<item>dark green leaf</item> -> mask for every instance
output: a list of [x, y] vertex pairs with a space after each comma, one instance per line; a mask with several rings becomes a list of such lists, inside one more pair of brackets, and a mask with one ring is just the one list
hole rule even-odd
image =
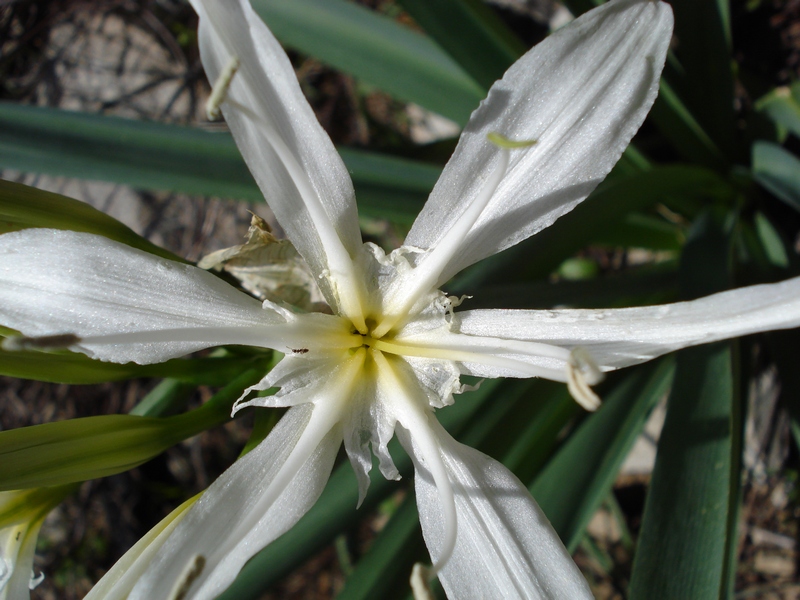
[[485, 95], [485, 91], [449, 56], [426, 36], [403, 26], [391, 19], [345, 0], [253, 0], [253, 8], [262, 17], [279, 40], [288, 46], [318, 59], [327, 64], [374, 85], [399, 99], [417, 103], [463, 125]]
[[732, 65], [729, 0], [674, 0], [671, 4], [675, 14], [675, 35], [679, 41], [675, 51], [682, 67], [682, 80], [671, 82], [698, 122], [720, 150], [733, 160], [745, 158], [737, 154], [740, 149], [735, 142], [734, 107], [734, 91]]
[[400, 0], [400, 4], [409, 12], [414, 19], [473, 79], [487, 90], [496, 80], [500, 78], [510, 65], [525, 52], [526, 48], [485, 3], [478, 0]]
[[[728, 598], [730, 577], [730, 560], [736, 540], [736, 520], [740, 472], [742, 423], [738, 390], [737, 357], [733, 343], [722, 342], [681, 351], [678, 356], [674, 387], [669, 399], [667, 416], [659, 443], [656, 463], [646, 503], [638, 550], [635, 558], [630, 597], [634, 599], [701, 598]], [[685, 296], [694, 297], [729, 287], [730, 274], [730, 219], [721, 225], [707, 215], [696, 223], [682, 262]]]
[[641, 431], [651, 410], [667, 391], [674, 375], [674, 363], [670, 360], [663, 360], [656, 364], [641, 368], [627, 375], [604, 399], [602, 407], [594, 414], [587, 418], [562, 446], [538, 476], [531, 487], [531, 492], [570, 551], [574, 551], [582, 538], [589, 521], [611, 490], [619, 469]]
[[[0, 102], [0, 167], [35, 173], [93, 179], [127, 184], [138, 188], [175, 191], [263, 202], [263, 197], [243, 161], [230, 135], [172, 125]], [[441, 172], [441, 167], [427, 163], [341, 147], [340, 153], [353, 179], [362, 213], [410, 222], [415, 217]]]

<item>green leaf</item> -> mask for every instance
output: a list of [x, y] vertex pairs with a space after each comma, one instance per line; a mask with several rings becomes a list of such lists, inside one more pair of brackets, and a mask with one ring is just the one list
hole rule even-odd
[[655, 364], [640, 368], [629, 374], [605, 397], [601, 408], [583, 421], [536, 478], [530, 490], [571, 553], [576, 549], [592, 516], [611, 491], [618, 471], [642, 429], [651, 410], [669, 388], [674, 372], [674, 360], [663, 360]]
[[780, 268], [787, 268], [789, 265], [789, 258], [783, 241], [779, 233], [766, 216], [762, 212], [756, 211], [754, 218], [755, 228], [759, 239], [769, 262], [772, 266]]
[[[728, 598], [731, 558], [737, 540], [736, 521], [741, 462], [742, 422], [738, 389], [737, 356], [733, 342], [723, 342], [680, 351], [678, 355], [674, 386], [668, 402], [668, 411], [659, 443], [656, 463], [646, 503], [638, 550], [635, 558], [630, 595], [631, 599], [704, 598]], [[696, 224], [682, 263], [686, 296], [693, 297], [728, 287], [730, 275], [730, 223], [720, 226], [706, 216]]]
[[486, 4], [478, 0], [399, 0], [399, 2], [421, 27], [478, 83], [486, 90], [526, 51], [526, 47]]
[[61, 485], [115, 474], [142, 464], [176, 443], [230, 419], [230, 406], [243, 390], [262, 378], [263, 369], [249, 369], [213, 397], [205, 405], [188, 413], [166, 418], [157, 418], [127, 415], [113, 415], [73, 419], [0, 432], [0, 491]]
[[608, 273], [594, 279], [578, 281], [550, 280], [504, 285], [482, 286], [469, 303], [469, 308], [535, 308], [544, 309], [557, 307], [598, 308], [620, 307], [664, 303], [677, 299], [677, 261], [666, 261], [662, 263], [641, 265], [621, 272]]
[[593, 238], [594, 243], [624, 248], [641, 248], [656, 251], [676, 251], [681, 248], [685, 238], [683, 229], [679, 226], [662, 218], [636, 212], [629, 214], [620, 222], [607, 229], [600, 230]]
[[254, 201], [263, 199], [229, 134], [209, 132], [194, 128], [47, 108], [21, 105], [4, 102], [0, 104], [0, 166], [23, 171], [123, 183], [144, 189], [159, 189], [199, 194], [238, 198]]
[[682, 77], [680, 81], [671, 81], [694, 116], [716, 145], [730, 160], [740, 160], [744, 157], [738, 155], [740, 148], [735, 139], [734, 108], [734, 90], [732, 64], [729, 0], [674, 0], [671, 4], [675, 14], [675, 35], [680, 42], [675, 51], [682, 67]]
[[753, 177], [766, 189], [795, 210], [800, 211], [800, 159], [780, 146], [769, 142], [760, 141], [753, 144], [752, 157]]
[[90, 384], [146, 377], [171, 377], [181, 381], [198, 385], [225, 385], [243, 371], [243, 361], [241, 357], [181, 359], [173, 359], [162, 363], [150, 365], [139, 365], [132, 363], [120, 364], [94, 360], [82, 354], [65, 351], [51, 352], [27, 351], [9, 351], [0, 349], [0, 374], [8, 376], [55, 383], [78, 384]]
[[399, 99], [415, 103], [464, 125], [472, 112], [485, 95], [485, 91], [448, 55], [426, 36], [403, 26], [391, 19], [345, 0], [252, 0], [253, 8], [262, 17], [279, 40], [286, 45], [316, 58], [329, 65], [374, 85]]
[[458, 277], [447, 289], [455, 293], [471, 293], [483, 286], [496, 282], [506, 284], [524, 279], [535, 279], [547, 277], [566, 259], [599, 237], [608, 229], [624, 220], [630, 212], [645, 209], [661, 201], [669, 206], [675, 200], [684, 204], [707, 200], [711, 198], [730, 199], [735, 193], [730, 184], [708, 168], [693, 166], [673, 165], [654, 168], [631, 176], [607, 179], [582, 203], [571, 212], [558, 219], [554, 224], [525, 241], [495, 256], [485, 259]]
[[[187, 127], [0, 102], [0, 167], [35, 173], [91, 179], [127, 184], [142, 189], [164, 190], [256, 201], [264, 200], [229, 133], [214, 133]], [[413, 220], [439, 176], [441, 167], [429, 163], [345, 148], [338, 149], [353, 179], [362, 213], [409, 222]]]
[[670, 141], [678, 153], [686, 160], [704, 165], [708, 167], [723, 171], [727, 170], [728, 162], [724, 154], [670, 84], [662, 77], [659, 94], [649, 115], [658, 128], [662, 135]]
[[146, 240], [118, 221], [85, 203], [57, 194], [40, 190], [21, 184], [0, 180], [0, 234], [32, 227], [66, 229], [97, 234], [165, 258], [182, 262], [186, 261]]
[[756, 109], [769, 117], [773, 122], [796, 136], [800, 138], [800, 82], [795, 82], [790, 87], [786, 86], [778, 87], [760, 99], [755, 104]]
[[342, 590], [337, 596], [337, 600], [371, 600], [377, 598], [386, 598], [399, 589], [408, 589], [409, 574], [417, 557], [425, 551], [421, 532], [414, 493], [408, 493], [382, 530], [373, 541], [368, 552], [360, 559], [353, 573], [348, 577]]

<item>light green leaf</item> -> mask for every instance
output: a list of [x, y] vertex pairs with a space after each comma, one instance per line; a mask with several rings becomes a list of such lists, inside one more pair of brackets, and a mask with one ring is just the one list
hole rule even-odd
[[781, 200], [796, 210], [800, 211], [800, 159], [780, 146], [769, 142], [760, 141], [753, 144], [752, 157], [753, 177], [765, 188]]
[[66, 229], [97, 234], [165, 258], [182, 262], [186, 261], [146, 240], [118, 221], [85, 203], [54, 193], [44, 191], [18, 183], [0, 180], [0, 234], [32, 227]]
[[796, 136], [800, 137], [800, 82], [796, 82], [789, 86], [778, 87], [758, 100], [755, 104], [756, 109], [764, 113], [775, 123]]
[[762, 212], [756, 211], [754, 218], [755, 228], [761, 244], [765, 251], [767, 259], [771, 265], [780, 268], [785, 268], [789, 266], [789, 259], [782, 238], [770, 221]]
[[229, 420], [231, 406], [245, 388], [259, 381], [264, 373], [262, 369], [250, 369], [224, 388], [203, 406], [188, 413], [166, 418], [158, 418], [127, 415], [113, 415], [73, 419], [0, 432], [0, 490], [10, 490], [54, 486], [106, 476], [130, 469], [152, 458], [177, 442]]
[[138, 365], [133, 363], [119, 364], [94, 360], [82, 354], [65, 351], [50, 352], [28, 351], [9, 351], [0, 349], [0, 374], [8, 376], [55, 383], [78, 384], [89, 384], [145, 377], [169, 377], [199, 385], [224, 385], [233, 379], [253, 362], [241, 358], [227, 357], [184, 359], [174, 359], [163, 363], [151, 365]]
[[464, 125], [472, 112], [485, 95], [485, 91], [448, 55], [426, 36], [403, 26], [391, 19], [345, 0], [252, 0], [253, 7], [281, 42], [290, 47], [312, 56], [331, 66], [374, 85], [399, 99], [415, 103]]

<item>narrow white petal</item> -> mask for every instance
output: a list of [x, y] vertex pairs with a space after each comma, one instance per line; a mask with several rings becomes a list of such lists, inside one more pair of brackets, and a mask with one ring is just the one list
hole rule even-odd
[[195, 496], [182, 504], [161, 521], [142, 538], [94, 585], [89, 593], [85, 596], [83, 600], [126, 600], [133, 587], [146, 570], [154, 556], [186, 514], [188, 510], [199, 497]]
[[[585, 580], [549, 523], [527, 490], [514, 475], [498, 462], [479, 452], [455, 441], [436, 421], [431, 420], [455, 495], [458, 526], [455, 551], [438, 576], [449, 598], [468, 599], [488, 598], [561, 599], [568, 600], [591, 599], [592, 595]], [[433, 477], [420, 457], [415, 444], [409, 444], [408, 435], [398, 430], [398, 435], [413, 458], [416, 472], [415, 487], [423, 534], [433, 560], [438, 561], [445, 527], [445, 519]]]
[[[194, 267], [167, 260], [96, 235], [48, 229], [29, 229], [0, 236], [0, 324], [16, 329], [28, 337], [70, 334], [84, 337], [142, 333], [142, 338], [120, 339], [118, 343], [88, 343], [77, 348], [93, 357], [114, 362], [134, 361], [143, 364], [158, 362], [222, 343], [254, 344], [253, 329], [285, 324], [285, 317], [276, 311], [263, 309], [260, 302], [240, 292], [209, 273]], [[177, 331], [170, 335], [148, 337], [142, 332], [156, 332], [164, 330], [184, 330], [184, 342]]]
[[514, 140], [538, 140], [534, 146], [511, 151], [511, 162], [506, 174], [484, 211], [438, 279], [439, 285], [468, 265], [515, 244], [546, 227], [585, 198], [613, 167], [645, 118], [657, 94], [659, 81], [672, 31], [672, 11], [666, 3], [650, 0], [614, 0], [593, 10], [552, 35], [516, 62], [492, 88], [487, 98], [471, 118], [452, 157], [404, 244], [425, 249], [434, 248], [476, 199], [504, 153], [485, 138], [494, 131]]
[[765, 331], [800, 327], [800, 277], [779, 283], [753, 286], [723, 292], [692, 301], [657, 306], [599, 310], [593, 309], [537, 310], [480, 310], [457, 313], [453, 329], [472, 336], [490, 336], [515, 340], [531, 340], [570, 349], [577, 347], [586, 348], [594, 361], [605, 371], [640, 363], [682, 348]]
[[[294, 525], [316, 501], [329, 477], [342, 438], [338, 427], [315, 427], [312, 404], [291, 408], [263, 443], [230, 467], [202, 496], [163, 545], [142, 578], [129, 596], [130, 600], [149, 600], [155, 598], [170, 598], [177, 587], [188, 582], [187, 599], [212, 599], [227, 588], [250, 557]], [[285, 465], [301, 457], [293, 473], [285, 474]], [[186, 581], [186, 574], [196, 567], [191, 581]]]
[[35, 551], [39, 532], [46, 513], [33, 521], [9, 526], [0, 530], [0, 600], [26, 600], [30, 598], [30, 591], [33, 587], [34, 576], [33, 572]]
[[355, 291], [350, 260], [360, 251], [361, 243], [353, 187], [347, 170], [329, 138], [320, 125], [303, 95], [288, 57], [260, 18], [254, 13], [247, 0], [219, 1], [193, 0], [192, 4], [200, 17], [199, 38], [202, 61], [209, 79], [213, 82], [233, 57], [239, 58], [240, 65], [230, 84], [222, 110], [244, 158], [271, 208], [294, 245], [317, 276], [327, 275], [333, 282], [333, 288], [324, 280], [319, 282], [329, 302], [341, 308]]
[[[464, 330], [461, 317], [476, 312], [492, 313], [495, 311], [469, 311], [455, 314], [452, 324], [428, 329], [418, 328], [407, 335], [404, 330], [396, 337], [395, 344], [397, 351], [408, 358], [415, 357], [439, 358], [457, 362], [462, 373], [483, 377], [542, 377], [558, 381], [566, 381], [566, 367], [570, 358], [570, 350], [548, 343], [542, 343], [535, 339], [515, 339], [487, 327], [481, 329], [481, 333]], [[509, 328], [507, 322], [504, 331]]]

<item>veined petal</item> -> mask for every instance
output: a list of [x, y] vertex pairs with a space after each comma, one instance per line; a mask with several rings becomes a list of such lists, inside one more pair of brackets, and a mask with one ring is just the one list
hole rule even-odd
[[[457, 533], [455, 549], [438, 576], [449, 598], [509, 598], [578, 600], [593, 598], [585, 580], [548, 521], [527, 490], [514, 475], [498, 462], [479, 452], [455, 441], [436, 420], [430, 420], [454, 492], [457, 520]], [[440, 498], [433, 478], [424, 461], [419, 459], [417, 446], [409, 441], [409, 434], [398, 430], [398, 435], [415, 463], [415, 488], [423, 535], [434, 562], [438, 561], [445, 527]]]
[[[236, 290], [213, 275], [200, 269], [167, 260], [96, 235], [50, 229], [29, 229], [0, 236], [0, 324], [19, 330], [26, 336], [47, 336], [67, 334], [85, 337], [143, 333], [142, 339], [120, 339], [118, 343], [79, 344], [77, 348], [93, 357], [114, 362], [134, 361], [143, 364], [158, 362], [222, 343], [257, 344], [252, 332], [287, 323], [285, 316], [274, 310], [264, 310], [260, 302]], [[148, 338], [145, 334], [173, 329], [173, 334]], [[178, 341], [177, 330], [185, 330], [186, 341]]]
[[538, 140], [534, 146], [511, 151], [510, 163], [491, 200], [439, 277], [437, 287], [468, 265], [519, 242], [546, 227], [580, 202], [605, 178], [643, 122], [657, 94], [659, 80], [671, 36], [673, 19], [669, 5], [654, 0], [613, 0], [589, 12], [546, 39], [519, 59], [491, 89], [487, 98], [473, 114], [452, 157], [405, 241], [405, 246], [433, 249], [482, 193], [485, 181], [493, 175], [504, 154], [485, 137], [495, 131], [513, 140]]
[[592, 309], [538, 310], [479, 310], [457, 313], [453, 323], [453, 330], [470, 336], [489, 336], [514, 340], [531, 340], [570, 349], [583, 346], [602, 370], [608, 371], [640, 363], [682, 348], [765, 331], [800, 327], [800, 278], [793, 278], [780, 283], [751, 286], [723, 292], [696, 300], [658, 306], [600, 310]]
[[222, 109], [228, 124], [245, 160], [271, 208], [294, 245], [317, 276], [327, 276], [318, 282], [330, 304], [349, 313], [348, 307], [357, 291], [352, 271], [352, 259], [361, 249], [361, 239], [352, 184], [347, 170], [329, 138], [320, 125], [303, 95], [288, 57], [260, 18], [255, 14], [247, 0], [220, 1], [193, 0], [192, 4], [200, 17], [199, 42], [204, 68], [213, 83], [233, 58], [239, 59], [240, 65], [230, 84]]
[[161, 521], [143, 537], [98, 581], [83, 600], [126, 600], [131, 590], [138, 580], [146, 570], [153, 557], [187, 513], [188, 509], [197, 501], [199, 495], [188, 500], [182, 504]]
[[155, 598], [173, 598], [179, 589], [186, 593], [180, 598], [213, 599], [227, 588], [250, 557], [294, 525], [316, 501], [329, 477], [342, 438], [340, 428], [330, 422], [330, 415], [314, 415], [312, 404], [291, 408], [264, 441], [232, 466], [208, 489], [178, 525], [153, 559], [148, 569], [131, 593], [128, 600], [149, 600]]
[[35, 521], [18, 524], [0, 529], [0, 600], [20, 600], [30, 598], [30, 590], [35, 587], [33, 572], [33, 567], [36, 544], [40, 529], [46, 515], [46, 513]]

